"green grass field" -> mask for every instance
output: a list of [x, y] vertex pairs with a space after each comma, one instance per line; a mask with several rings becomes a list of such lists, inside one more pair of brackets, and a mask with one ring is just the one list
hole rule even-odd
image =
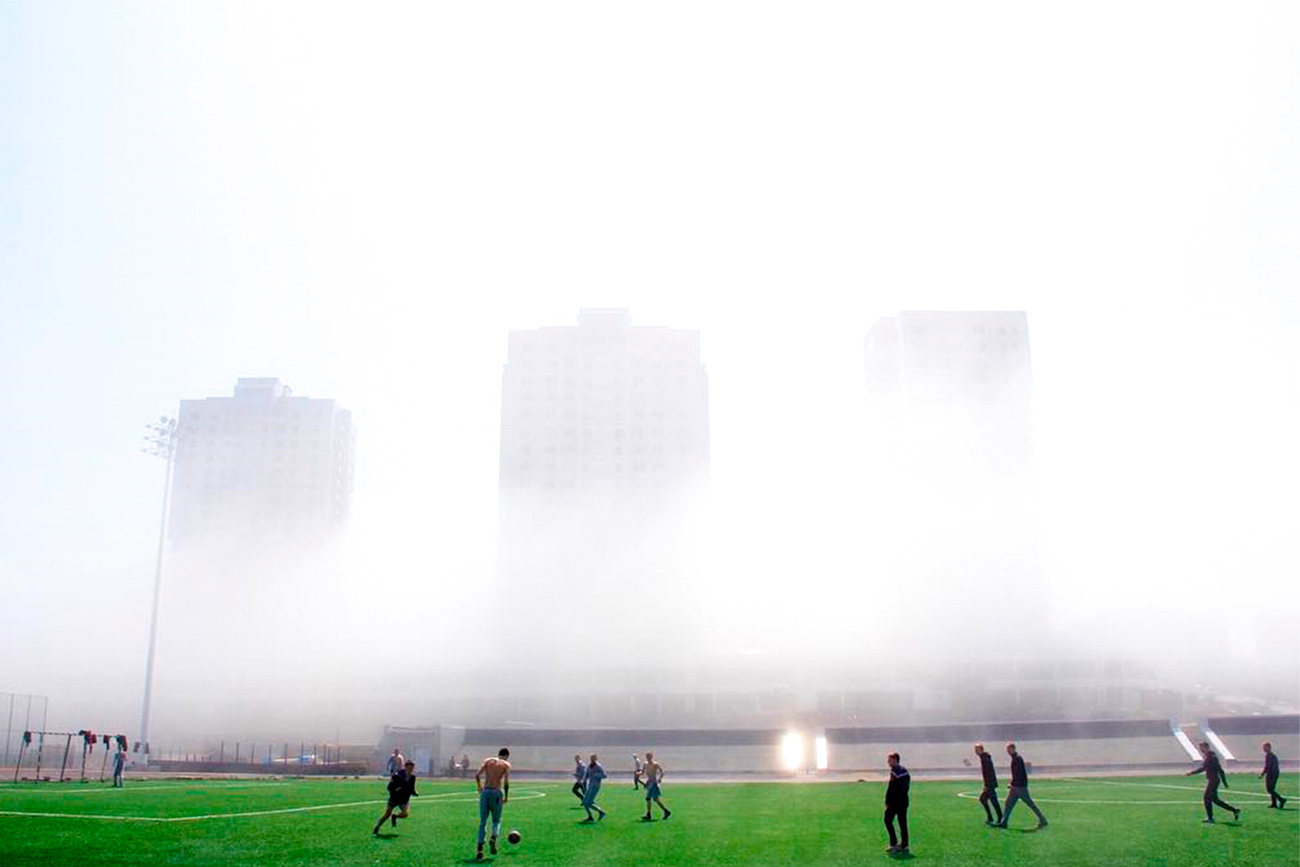
[[[472, 860], [478, 810], [472, 782], [422, 782], [409, 819], [373, 838], [371, 828], [383, 808], [384, 780], [287, 779], [273, 780], [131, 781], [123, 791], [92, 784], [0, 784], [0, 865], [304, 865], [453, 865]], [[890, 863], [881, 822], [883, 783], [811, 783], [673, 784], [670, 777], [663, 798], [674, 811], [671, 821], [640, 822], [645, 802], [628, 784], [608, 785], [599, 800], [610, 816], [594, 826], [577, 825], [583, 815], [566, 784], [515, 782], [503, 827], [520, 829], [520, 846], [503, 845], [497, 865], [721, 865]], [[1294, 865], [1300, 863], [1300, 812], [1270, 810], [1258, 781], [1236, 773], [1224, 799], [1245, 809], [1240, 825], [1223, 816], [1218, 825], [1203, 825], [1198, 782], [1183, 777], [1035, 780], [1031, 790], [1052, 824], [1035, 832], [1033, 815], [1020, 805], [1007, 831], [985, 827], [975, 782], [915, 782], [911, 808], [912, 860], [951, 865]], [[1282, 791], [1299, 794], [1295, 775], [1286, 776]]]

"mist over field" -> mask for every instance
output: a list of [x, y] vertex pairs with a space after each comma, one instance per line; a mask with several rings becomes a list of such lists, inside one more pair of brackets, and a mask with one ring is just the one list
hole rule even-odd
[[[1032, 666], [1124, 665], [1129, 684], [1188, 695], [1188, 706], [1293, 711], [1300, 707], [1298, 489], [1300, 482], [1300, 346], [1297, 9], [1281, 2], [1208, 7], [1147, 3], [1065, 10], [1011, 3], [982, 6], [663, 4], [637, 11], [604, 5], [60, 5], [17, 2], [0, 11], [0, 692], [50, 696], [51, 728], [138, 729], [164, 466], [137, 451], [144, 425], [189, 400], [230, 396], [239, 378], [278, 377], [296, 396], [334, 400], [355, 422], [355, 475], [346, 521], [324, 539], [170, 537], [165, 551], [152, 724], [159, 744], [298, 736], [374, 744], [384, 723], [573, 724], [582, 695], [666, 697], [740, 693], [786, 697], [753, 719], [816, 714], [818, 694], [916, 692], [915, 709], [934, 718], [997, 714], [997, 706], [945, 703], [980, 678], [1038, 677]], [[655, 351], [573, 349], [574, 370], [523, 367], [528, 333], [583, 328], [584, 314], [635, 334], [671, 331], [687, 348], [663, 377], [667, 469], [656, 489], [654, 429], [640, 448], [633, 414], [596, 421], [595, 460], [643, 462], [646, 488], [546, 489], [548, 454], [564, 479], [565, 393], [622, 395], [655, 378]], [[1021, 315], [1011, 394], [986, 392], [975, 349], [910, 373], [882, 388], [879, 329], [942, 312]], [[543, 399], [554, 389], [558, 414], [528, 454], [509, 387], [516, 373]], [[676, 415], [672, 390], [687, 380], [700, 421]], [[664, 703], [655, 725], [699, 724]], [[509, 462], [536, 454], [532, 477]]]

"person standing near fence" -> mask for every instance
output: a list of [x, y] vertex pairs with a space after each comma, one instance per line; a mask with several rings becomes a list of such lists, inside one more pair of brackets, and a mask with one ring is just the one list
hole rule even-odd
[[117, 788], [124, 788], [124, 771], [126, 758], [126, 754], [124, 750], [119, 749], [113, 756], [113, 774], [112, 787]]
[[[984, 748], [983, 744], [974, 744], [974, 750], [980, 761], [983, 783], [983, 787], [979, 800], [986, 813], [986, 824], [992, 826], [1002, 821], [1002, 811], [997, 794], [997, 777], [992, 756]], [[996, 812], [996, 820], [993, 813]]]
[[1002, 819], [994, 826], [1002, 828], [1007, 828], [1014, 807], [1017, 802], [1023, 801], [1038, 818], [1038, 829], [1048, 827], [1048, 821], [1029, 795], [1026, 765], [1023, 758], [1018, 752], [1014, 743], [1007, 743], [1006, 750], [1011, 759], [1011, 780]]
[[1265, 757], [1264, 767], [1259, 776], [1265, 779], [1266, 790], [1270, 797], [1270, 808], [1284, 809], [1287, 799], [1278, 794], [1276, 790], [1277, 783], [1280, 777], [1280, 763], [1269, 742], [1263, 742], [1262, 747]]
[[1200, 765], [1185, 775], [1190, 776], [1202, 773], [1206, 774], [1206, 786], [1203, 796], [1203, 802], [1206, 815], [1205, 823], [1214, 823], [1213, 806], [1217, 805], [1234, 813], [1234, 821], [1239, 820], [1241, 810], [1221, 800], [1218, 796], [1219, 785], [1228, 788], [1227, 779], [1217, 756], [1211, 748], [1208, 742], [1202, 741], [1198, 746], [1204, 758]]

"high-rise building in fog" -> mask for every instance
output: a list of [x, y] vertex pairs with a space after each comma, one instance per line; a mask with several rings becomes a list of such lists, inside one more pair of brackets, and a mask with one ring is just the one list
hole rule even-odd
[[526, 611], [530, 601], [552, 605], [565, 594], [580, 594], [585, 606], [632, 606], [635, 592], [648, 581], [670, 582], [681, 574], [683, 505], [707, 478], [709, 467], [708, 379], [701, 361], [699, 331], [633, 325], [627, 309], [582, 309], [576, 325], [511, 332], [503, 378], [500, 453], [500, 580], [512, 606]]
[[869, 332], [866, 343], [866, 371], [869, 400], [874, 413], [873, 422], [901, 435], [911, 456], [948, 465], [960, 462], [968, 472], [1009, 468], [1007, 463], [1029, 462], [1032, 453], [1030, 403], [1032, 384], [1027, 319], [1024, 312], [907, 311], [880, 320]]
[[1046, 609], [1035, 512], [1031, 415], [1032, 382], [1027, 320], [1023, 312], [908, 311], [879, 320], [866, 339], [867, 422], [869, 427], [868, 517], [863, 531], [874, 578], [894, 602], [917, 615], [936, 616], [948, 625], [944, 637], [977, 653], [993, 654], [995, 648], [979, 639], [1012, 603], [1022, 615], [1019, 633], [1028, 636], [1045, 627]]
[[354, 428], [350, 412], [331, 400], [294, 396], [290, 388], [275, 378], [240, 378], [232, 396], [181, 401], [179, 419], [181, 434], [177, 451], [171, 515], [171, 536], [177, 542], [205, 541], [227, 545], [272, 540], [310, 540], [325, 537], [348, 517], [353, 484]]

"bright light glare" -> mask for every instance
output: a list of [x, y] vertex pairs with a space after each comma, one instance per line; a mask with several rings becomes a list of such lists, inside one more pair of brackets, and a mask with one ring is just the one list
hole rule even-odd
[[782, 756], [785, 767], [790, 770], [797, 770], [802, 766], [804, 750], [802, 737], [798, 733], [791, 732], [784, 736], [782, 743]]
[[828, 758], [828, 744], [826, 736], [818, 736], [815, 740], [814, 748], [815, 752], [815, 762], [817, 770], [827, 770], [829, 765]]

